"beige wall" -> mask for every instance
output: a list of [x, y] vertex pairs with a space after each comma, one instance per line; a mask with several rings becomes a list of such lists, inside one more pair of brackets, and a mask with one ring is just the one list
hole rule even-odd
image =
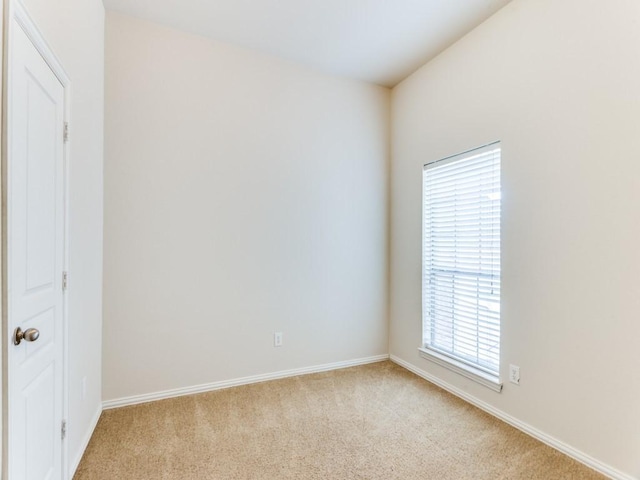
[[[387, 208], [389, 90], [367, 84], [325, 76], [284, 61], [110, 12], [107, 16], [106, 99], [104, 347], [104, 400], [109, 400], [241, 377], [354, 359], [387, 353]], [[273, 331], [284, 332], [284, 347], [273, 348]]]
[[[70, 183], [69, 230], [70, 246], [69, 273], [70, 279], [68, 324], [69, 336], [69, 401], [68, 440], [70, 468], [74, 468], [82, 452], [94, 421], [101, 408], [102, 229], [103, 135], [104, 35], [104, 9], [101, 0], [23, 0], [24, 4], [70, 77], [71, 100]], [[82, 378], [86, 378], [86, 396], [82, 398]]]
[[[640, 3], [635, 0], [616, 0], [605, 3], [595, 0], [516, 0], [393, 90], [392, 103], [393, 117], [391, 257], [391, 354], [560, 441], [626, 474], [640, 478], [640, 358], [638, 347], [640, 336], [640, 141], [639, 128], [640, 108]], [[499, 139], [503, 147], [503, 209], [502, 376], [506, 381], [509, 362], [521, 366], [521, 386], [507, 383], [499, 395], [422, 359], [417, 353], [421, 340], [421, 173], [424, 163]]]

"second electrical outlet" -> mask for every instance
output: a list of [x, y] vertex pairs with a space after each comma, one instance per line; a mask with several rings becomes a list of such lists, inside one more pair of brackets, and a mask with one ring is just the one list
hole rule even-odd
[[510, 364], [509, 367], [509, 378], [510, 382], [515, 384], [518, 385], [520, 384], [520, 367], [512, 364]]
[[283, 333], [281, 332], [275, 332], [274, 335], [274, 347], [279, 347], [283, 345]]

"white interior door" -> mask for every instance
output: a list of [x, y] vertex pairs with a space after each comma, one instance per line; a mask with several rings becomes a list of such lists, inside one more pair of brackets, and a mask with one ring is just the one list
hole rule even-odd
[[10, 480], [56, 480], [63, 479], [61, 425], [63, 417], [64, 297], [62, 280], [64, 256], [64, 88], [45, 60], [17, 22], [11, 18], [9, 43], [8, 99], [7, 215], [7, 281], [8, 347], [8, 471]]

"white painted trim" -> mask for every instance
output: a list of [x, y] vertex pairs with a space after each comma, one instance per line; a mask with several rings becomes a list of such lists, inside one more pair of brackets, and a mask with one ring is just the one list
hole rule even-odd
[[238, 386], [257, 383], [290, 377], [334, 370], [373, 363], [384, 361], [389, 359], [389, 354], [385, 354], [368, 357], [314, 366], [280, 371], [271, 373], [256, 375], [192, 386], [145, 394], [132, 396], [109, 400], [103, 402], [103, 409], [109, 409], [182, 396], [213, 391]]
[[419, 368], [405, 361], [394, 355], [390, 355], [390, 360], [395, 363], [473, 405], [553, 448], [608, 477], [615, 480], [639, 480], [634, 477], [618, 470], [594, 458], [518, 419], [482, 401], [462, 390]]
[[80, 449], [76, 456], [74, 461], [70, 465], [68, 477], [70, 480], [74, 476], [91, 439], [100, 418], [103, 410], [102, 411], [101, 405], [99, 405], [82, 440], [80, 445]]
[[494, 391], [500, 393], [503, 387], [503, 384], [498, 377], [492, 376], [482, 371], [448, 356], [441, 354], [437, 351], [421, 347], [418, 349], [421, 357], [427, 360], [435, 363], [469, 379]]
[[70, 80], [64, 69], [51, 48], [40, 32], [36, 24], [27, 11], [21, 0], [10, 0], [10, 17], [16, 20], [27, 36], [44, 59], [63, 86], [63, 88], [70, 84]]

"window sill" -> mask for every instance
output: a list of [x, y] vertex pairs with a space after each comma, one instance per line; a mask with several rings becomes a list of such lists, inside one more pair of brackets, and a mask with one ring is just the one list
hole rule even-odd
[[463, 376], [499, 393], [502, 389], [503, 385], [498, 377], [493, 376], [479, 369], [476, 369], [468, 365], [429, 349], [421, 347], [419, 348], [420, 356], [426, 359]]

